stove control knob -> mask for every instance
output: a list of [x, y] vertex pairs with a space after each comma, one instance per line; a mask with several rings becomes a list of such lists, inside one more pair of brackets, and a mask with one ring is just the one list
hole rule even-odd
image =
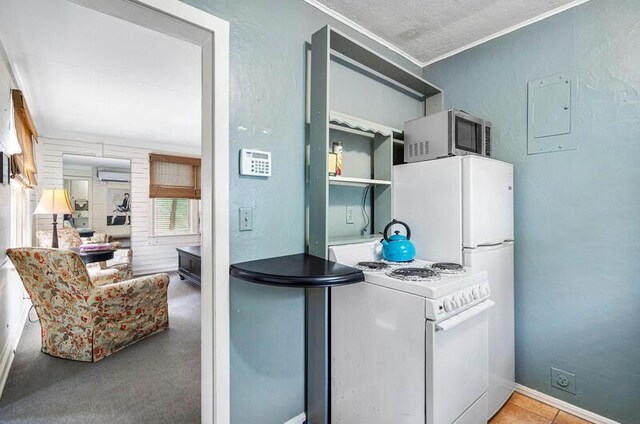
[[461, 307], [467, 304], [467, 302], [463, 295], [458, 295], [457, 300], [458, 305]]
[[478, 299], [482, 296], [481, 295], [479, 287], [474, 287], [472, 290], [472, 295], [474, 299]]
[[483, 286], [482, 289], [482, 293], [484, 297], [488, 297], [490, 293], [489, 290], [490, 289], [486, 286]]
[[454, 309], [454, 305], [452, 301], [452, 298], [448, 298], [444, 300], [444, 308], [446, 312], [449, 312], [453, 310]]
[[464, 297], [467, 303], [469, 303], [473, 302], [474, 298], [471, 292], [468, 291], [464, 293]]

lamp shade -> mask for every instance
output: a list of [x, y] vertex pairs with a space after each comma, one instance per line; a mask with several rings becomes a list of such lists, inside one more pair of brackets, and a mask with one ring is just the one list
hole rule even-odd
[[40, 200], [33, 214], [71, 214], [73, 213], [67, 189], [55, 188], [53, 189], [43, 189]]

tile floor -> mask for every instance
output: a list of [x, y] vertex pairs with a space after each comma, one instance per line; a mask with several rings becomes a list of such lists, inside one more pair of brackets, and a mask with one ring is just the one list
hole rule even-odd
[[509, 400], [499, 412], [491, 419], [490, 424], [591, 424], [590, 422], [572, 415], [546, 404], [518, 393], [514, 393]]

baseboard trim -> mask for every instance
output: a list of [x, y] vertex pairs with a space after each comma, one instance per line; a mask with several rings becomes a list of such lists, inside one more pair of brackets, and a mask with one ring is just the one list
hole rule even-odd
[[9, 373], [12, 364], [15, 357], [15, 351], [21, 338], [31, 305], [29, 301], [23, 301], [24, 307], [20, 320], [21, 322], [19, 326], [20, 330], [13, 340], [13, 343], [7, 343], [0, 354], [0, 399], [2, 396], [3, 392]]
[[595, 424], [620, 424], [618, 422], [602, 416], [593, 412], [589, 411], [553, 397], [544, 393], [538, 391], [516, 383], [515, 391], [532, 398], [540, 401], [561, 410], [578, 417], [592, 422]]
[[306, 420], [306, 413], [304, 412], [300, 414], [285, 422], [284, 424], [304, 424]]

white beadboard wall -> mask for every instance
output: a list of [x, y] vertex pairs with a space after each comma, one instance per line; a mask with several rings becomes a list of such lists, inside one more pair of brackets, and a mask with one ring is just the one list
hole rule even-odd
[[[20, 280], [12, 264], [5, 254], [5, 249], [11, 244], [11, 207], [12, 203], [11, 188], [10, 184], [2, 183], [0, 187], [0, 396], [1, 396], [15, 353], [16, 348], [20, 338], [30, 303], [25, 297], [25, 293]], [[10, 90], [15, 86], [5, 58], [3, 48], [0, 42], [0, 152], [7, 153], [10, 139], [11, 105]]]
[[[37, 154], [39, 183], [37, 193], [43, 188], [63, 187], [63, 154], [70, 154], [127, 159], [131, 160], [131, 195], [132, 199], [131, 220], [131, 242], [134, 260], [133, 264], [134, 274], [138, 275], [177, 270], [177, 254], [175, 248], [200, 244], [200, 235], [194, 235], [153, 237], [151, 229], [151, 202], [149, 198], [149, 173], [148, 154], [153, 150], [92, 142], [51, 139], [41, 137]], [[35, 230], [51, 229], [51, 216], [35, 216]], [[191, 152], [179, 152], [153, 151], [157, 153], [186, 154]]]

